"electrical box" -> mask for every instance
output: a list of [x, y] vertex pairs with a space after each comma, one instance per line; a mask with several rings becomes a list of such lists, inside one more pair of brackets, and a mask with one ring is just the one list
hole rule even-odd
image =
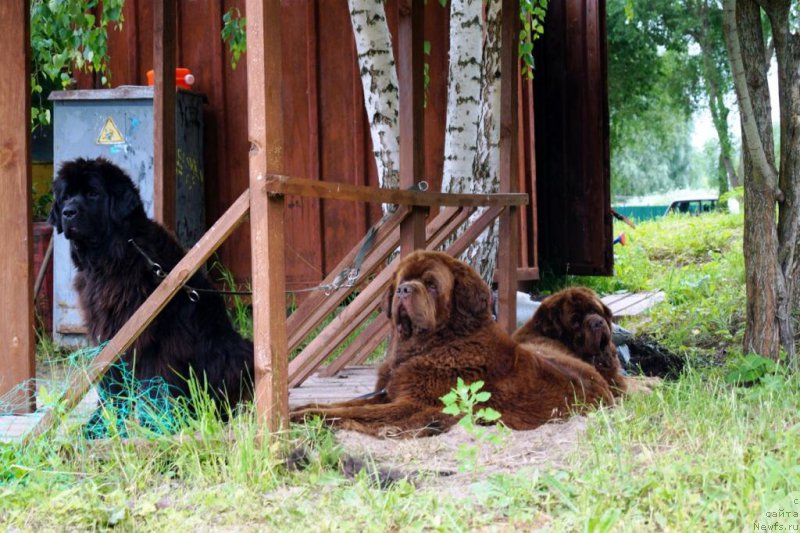
[[[80, 157], [88, 158], [105, 157], [126, 171], [138, 188], [148, 216], [153, 217], [154, 202], [153, 157], [154, 136], [153, 87], [137, 86], [126, 86], [113, 89], [97, 90], [60, 91], [51, 93], [50, 99], [53, 103], [54, 168], [56, 173], [62, 163]], [[176, 97], [176, 179], [175, 232], [183, 247], [191, 247], [205, 232], [205, 213], [204, 174], [202, 153], [204, 96], [193, 92], [178, 90]], [[69, 242], [61, 235], [54, 235], [53, 337], [56, 343], [71, 349], [89, 344], [76, 292], [72, 289], [75, 270], [70, 257]]]

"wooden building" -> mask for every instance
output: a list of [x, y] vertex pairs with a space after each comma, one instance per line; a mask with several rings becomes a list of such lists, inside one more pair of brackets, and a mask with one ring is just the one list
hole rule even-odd
[[[522, 221], [519, 278], [536, 280], [540, 263], [552, 270], [584, 274], [611, 274], [612, 262], [605, 55], [605, 0], [562, 0], [550, 2], [544, 37], [536, 43], [536, 83], [520, 83], [520, 190], [532, 195]], [[282, 4], [285, 156], [285, 173], [330, 182], [378, 185], [350, 20], [346, 0], [284, 0]], [[205, 169], [208, 224], [214, 222], [248, 185], [247, 94], [246, 60], [233, 70], [228, 52], [220, 36], [223, 14], [234, 6], [246, 17], [244, 0], [195, 0], [178, 2], [177, 65], [190, 68], [197, 79], [194, 88], [208, 97], [205, 115]], [[359, 240], [379, 214], [376, 206], [298, 197], [287, 202], [286, 289], [300, 289], [316, 285]], [[440, 187], [443, 159], [448, 41], [448, 11], [437, 2], [427, 3], [424, 36], [432, 45], [428, 58], [431, 79], [425, 113], [425, 178], [435, 191]], [[146, 84], [146, 71], [152, 68], [152, 1], [126, 0], [123, 30], [109, 32], [111, 86]], [[250, 277], [250, 230], [245, 224], [221, 247], [220, 258], [241, 280]], [[396, 43], [398, 8], [396, 0], [387, 0], [387, 17]], [[78, 88], [101, 87], [95, 79], [81, 75]]]

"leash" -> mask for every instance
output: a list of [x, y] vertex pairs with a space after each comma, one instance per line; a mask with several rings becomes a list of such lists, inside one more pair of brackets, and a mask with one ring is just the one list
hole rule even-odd
[[[159, 279], [162, 280], [166, 277], [166, 273], [160, 264], [155, 261], [131, 238], [128, 241], [140, 255], [144, 258], [153, 274]], [[182, 288], [191, 302], [195, 303], [199, 301], [201, 292], [224, 292], [207, 289], [198, 289], [186, 284], [184, 284]], [[228, 291], [232, 293], [236, 291]]]
[[386, 393], [386, 389], [385, 388], [380, 390], [364, 394], [351, 399], [351, 401], [356, 400], [369, 399]]

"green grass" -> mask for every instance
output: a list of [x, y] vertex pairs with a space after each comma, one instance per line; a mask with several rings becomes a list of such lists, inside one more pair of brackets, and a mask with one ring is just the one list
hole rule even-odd
[[[0, 529], [44, 530], [120, 528], [124, 530], [175, 530], [210, 529], [304, 531], [464, 530], [645, 531], [707, 531], [754, 530], [754, 526], [779, 523], [790, 532], [800, 521], [788, 513], [799, 512], [800, 484], [800, 378], [778, 366], [745, 387], [725, 382], [726, 369], [688, 369], [679, 380], [663, 384], [653, 394], [626, 398], [619, 406], [590, 414], [587, 432], [564, 466], [486, 477], [449, 491], [401, 482], [384, 491], [376, 487], [365, 473], [348, 480], [334, 467], [340, 452], [332, 433], [314, 424], [295, 426], [271, 447], [258, 445], [258, 419], [248, 410], [225, 426], [204, 409], [197, 418], [186, 420], [177, 436], [160, 436], [132, 427], [133, 440], [111, 439], [98, 449], [80, 438], [77, 427], [43, 439], [24, 449], [17, 444], [0, 444]], [[707, 353], [723, 345], [734, 351], [740, 337], [742, 304], [741, 216], [718, 214], [697, 218], [671, 218], [641, 225], [630, 233], [630, 246], [617, 249], [618, 278], [588, 280], [600, 291], [663, 288], [669, 298], [642, 327], [686, 353]], [[283, 464], [284, 451], [302, 443], [313, 450], [310, 466], [301, 472], [287, 471]], [[542, 285], [544, 291], [587, 279], [550, 279]], [[730, 365], [742, 364], [738, 356]]]

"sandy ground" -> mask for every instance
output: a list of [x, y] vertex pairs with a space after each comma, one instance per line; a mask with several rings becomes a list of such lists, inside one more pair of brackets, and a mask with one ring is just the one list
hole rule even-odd
[[[565, 421], [555, 421], [529, 431], [503, 431], [500, 445], [477, 441], [459, 425], [442, 435], [415, 439], [380, 439], [349, 431], [338, 431], [337, 437], [346, 454], [373, 460], [380, 468], [389, 468], [404, 474], [415, 473], [414, 482], [419, 486], [463, 487], [465, 482], [472, 482], [500, 473], [517, 473], [523, 470], [547, 470], [564, 466], [568, 455], [577, 449], [587, 427], [587, 419], [581, 416], [575, 416]], [[461, 445], [476, 447], [478, 451], [477, 472], [459, 472], [459, 466], [464, 464], [458, 452]], [[496, 427], [486, 427], [487, 432], [497, 432]]]

